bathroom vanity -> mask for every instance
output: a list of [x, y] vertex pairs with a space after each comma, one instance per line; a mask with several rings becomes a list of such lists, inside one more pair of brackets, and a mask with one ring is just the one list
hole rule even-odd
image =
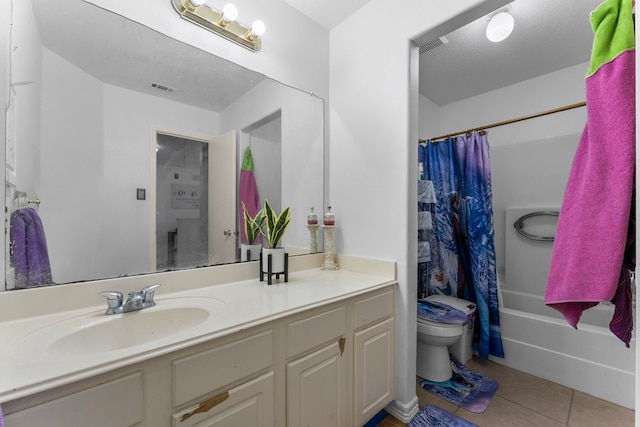
[[[156, 291], [156, 306], [137, 312], [105, 316], [106, 304], [89, 292], [72, 297], [67, 284], [58, 290], [62, 298], [94, 301], [97, 305], [23, 317], [0, 323], [1, 358], [0, 363], [0, 394], [6, 427], [43, 425], [52, 426], [202, 426], [360, 426], [395, 398], [394, 327], [395, 299], [395, 263], [340, 256], [338, 271], [321, 271], [321, 254], [294, 258], [288, 283], [276, 281], [270, 286], [257, 280], [258, 266], [255, 262], [210, 268], [209, 276], [200, 269], [179, 275], [167, 273], [155, 275], [155, 280], [163, 285]], [[130, 291], [152, 279], [146, 276], [102, 282], [91, 289]], [[8, 307], [6, 298], [0, 298], [0, 308]], [[27, 298], [25, 291], [16, 294], [15, 298]], [[176, 277], [187, 282], [179, 286]]]

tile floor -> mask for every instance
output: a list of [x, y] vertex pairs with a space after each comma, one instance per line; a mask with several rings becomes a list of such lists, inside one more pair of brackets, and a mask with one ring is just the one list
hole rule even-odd
[[[499, 386], [488, 407], [483, 413], [478, 414], [465, 410], [422, 389], [417, 378], [416, 387], [420, 407], [432, 404], [442, 408], [481, 427], [554, 427], [558, 426], [591, 427], [615, 426], [619, 427], [634, 426], [634, 411], [549, 381], [489, 361], [474, 358], [466, 364], [469, 368], [498, 382]], [[407, 425], [388, 415], [376, 427], [397, 427]]]

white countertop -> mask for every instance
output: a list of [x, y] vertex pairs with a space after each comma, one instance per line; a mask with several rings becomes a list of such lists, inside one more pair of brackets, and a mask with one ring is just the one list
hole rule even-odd
[[[99, 297], [95, 304], [87, 307], [0, 321], [0, 396], [0, 403], [9, 401], [83, 379], [217, 338], [299, 312], [349, 298], [367, 292], [394, 284], [394, 263], [387, 261], [363, 260], [345, 256], [341, 260], [341, 270], [329, 271], [313, 268], [290, 272], [288, 284], [282, 277], [269, 286], [257, 278], [239, 281], [197, 286], [190, 285], [188, 290], [182, 290], [176, 285], [169, 284], [165, 289], [173, 291], [169, 293], [163, 292], [164, 283], [156, 292], [156, 306], [144, 310], [161, 310], [181, 298], [188, 304], [192, 297], [198, 297], [198, 304], [207, 304], [207, 299], [211, 299], [213, 315], [203, 322], [180, 333], [143, 344], [114, 350], [91, 353], [80, 352], [64, 355], [50, 355], [46, 350], [48, 336], [41, 331], [48, 331], [58, 323], [77, 317], [104, 320], [106, 305]], [[29, 339], [30, 334], [38, 334], [31, 337], [45, 336], [45, 339]], [[141, 312], [134, 312], [113, 316], [131, 316]], [[70, 287], [59, 291], [68, 294]], [[4, 297], [0, 293], [0, 309]]]

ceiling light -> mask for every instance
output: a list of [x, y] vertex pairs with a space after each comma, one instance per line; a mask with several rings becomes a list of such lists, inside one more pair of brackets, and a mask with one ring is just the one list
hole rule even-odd
[[504, 40], [512, 33], [514, 26], [514, 19], [507, 11], [503, 11], [491, 17], [486, 29], [486, 37], [493, 42], [499, 42]]

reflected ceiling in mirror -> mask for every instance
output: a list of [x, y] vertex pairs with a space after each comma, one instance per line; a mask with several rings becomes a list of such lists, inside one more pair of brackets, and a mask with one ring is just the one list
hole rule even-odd
[[[11, 26], [11, 84], [7, 132], [7, 198], [14, 199], [16, 191], [26, 192], [28, 198], [42, 200], [37, 212], [43, 224], [54, 283], [65, 283], [156, 272], [158, 242], [167, 238], [166, 232], [156, 233], [157, 218], [166, 216], [156, 203], [156, 191], [161, 191], [156, 180], [158, 135], [170, 135], [211, 144], [218, 136], [235, 131], [233, 157], [221, 165], [232, 166], [235, 184], [226, 190], [237, 198], [237, 182], [245, 148], [251, 148], [261, 204], [266, 196], [276, 208], [293, 207], [292, 222], [282, 243], [293, 254], [310, 252], [306, 216], [312, 206], [319, 212], [323, 207], [324, 127], [323, 100], [173, 39], [123, 17], [80, 0], [13, 0]], [[240, 230], [236, 199], [234, 223], [220, 225], [238, 247]], [[16, 288], [14, 263], [7, 264], [7, 288]], [[219, 259], [211, 246], [204, 266]], [[207, 172], [209, 180], [216, 180], [217, 166]], [[199, 180], [199, 173], [184, 172]], [[214, 205], [221, 202], [213, 198], [207, 202]]]

